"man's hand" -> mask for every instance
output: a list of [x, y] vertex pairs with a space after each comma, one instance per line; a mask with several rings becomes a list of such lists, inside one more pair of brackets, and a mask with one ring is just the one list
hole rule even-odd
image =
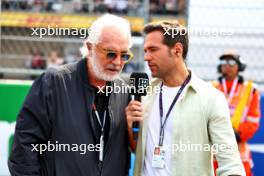
[[134, 137], [133, 134], [133, 129], [132, 131], [133, 126], [133, 122], [139, 122], [143, 120], [143, 110], [142, 103], [138, 101], [130, 101], [130, 102], [126, 108], [125, 110], [127, 119], [128, 131], [130, 147], [133, 153], [134, 151], [135, 153], [137, 142]]
[[143, 120], [143, 107], [141, 102], [137, 101], [130, 101], [130, 102], [126, 108], [125, 110], [127, 119], [128, 128], [132, 128], [132, 126], [133, 122], [137, 121], [139, 122]]

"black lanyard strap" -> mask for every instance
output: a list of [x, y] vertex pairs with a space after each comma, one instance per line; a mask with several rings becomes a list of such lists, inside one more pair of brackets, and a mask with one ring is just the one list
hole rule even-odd
[[93, 104], [93, 109], [95, 113], [97, 120], [101, 128], [101, 135], [103, 135], [105, 125], [106, 115], [106, 109], [104, 112], [103, 123], [101, 122], [98, 111], [97, 110], [95, 104]]
[[161, 146], [163, 145], [164, 135], [164, 128], [168, 118], [173, 108], [180, 96], [187, 84], [190, 82], [191, 78], [191, 73], [190, 71], [188, 76], [183, 83], [177, 93], [171, 104], [165, 117], [165, 119], [163, 123], [162, 124], [163, 112], [163, 107], [162, 96], [162, 92], [163, 82], [162, 82], [160, 90], [159, 98], [159, 102], [160, 118], [160, 131], [159, 142], [159, 146]]
[[99, 157], [99, 161], [101, 162], [103, 161], [104, 149], [104, 129], [106, 117], [106, 110], [104, 110], [103, 124], [102, 122], [101, 122], [98, 111], [97, 110], [95, 104], [93, 104], [93, 109], [95, 112], [95, 114], [97, 118], [97, 120], [101, 128], [100, 141], [100, 146]]

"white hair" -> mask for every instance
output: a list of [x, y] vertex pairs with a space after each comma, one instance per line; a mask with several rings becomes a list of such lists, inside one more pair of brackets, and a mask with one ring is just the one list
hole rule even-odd
[[97, 44], [99, 42], [102, 32], [105, 27], [115, 27], [119, 29], [121, 34], [125, 36], [127, 36], [129, 44], [129, 48], [133, 47], [132, 46], [132, 41], [130, 25], [129, 21], [125, 19], [124, 18], [109, 14], [105, 14], [97, 19], [97, 20], [93, 22], [89, 29], [89, 33], [88, 37], [85, 41], [85, 43], [89, 42], [93, 44]]
[[88, 50], [86, 45], [84, 43], [79, 49], [80, 53], [82, 58], [86, 58], [88, 54]]

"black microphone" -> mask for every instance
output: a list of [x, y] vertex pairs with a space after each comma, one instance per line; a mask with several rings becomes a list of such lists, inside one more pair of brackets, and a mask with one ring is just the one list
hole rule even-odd
[[[132, 99], [136, 100], [141, 102], [141, 98], [142, 96], [146, 96], [147, 92], [147, 88], [149, 85], [149, 79], [147, 74], [142, 72], [135, 72], [131, 74], [130, 79], [130, 83], [129, 81], [130, 87], [130, 93], [132, 97]], [[139, 128], [139, 122], [133, 122], [133, 127], [132, 127], [133, 132], [134, 140], [137, 140]]]

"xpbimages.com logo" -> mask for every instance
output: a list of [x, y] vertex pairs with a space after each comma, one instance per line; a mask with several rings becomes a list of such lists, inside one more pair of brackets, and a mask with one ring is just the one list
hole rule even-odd
[[107, 96], [111, 95], [112, 93], [117, 94], [123, 93], [127, 94], [140, 95], [144, 94], [147, 96], [149, 96], [153, 94], [157, 94], [160, 93], [161, 89], [160, 86], [156, 86], [152, 87], [147, 85], [131, 86], [129, 86], [123, 83], [121, 85], [114, 83], [110, 86], [97, 86], [98, 91], [97, 92], [97, 93], [101, 93], [106, 95]]
[[230, 36], [234, 34], [234, 31], [225, 29], [221, 29], [201, 28], [188, 28], [170, 27], [163, 27], [164, 31], [163, 35], [171, 36], [171, 38], [176, 38], [177, 36], [184, 35], [194, 36], [205, 37], [214, 37], [214, 38], [223, 36], [222, 37], [226, 36], [226, 37]]
[[86, 151], [92, 152], [97, 151], [97, 152], [101, 150], [101, 145], [99, 144], [66, 144], [60, 143], [57, 141], [54, 142], [56, 143], [51, 143], [49, 140], [47, 144], [31, 144], [32, 148], [31, 150], [32, 152], [35, 151], [40, 153], [41, 154], [42, 154], [47, 151], [47, 152], [51, 152], [55, 151], [58, 152], [78, 152], [81, 154], [85, 154], [88, 152]]
[[43, 38], [45, 36], [76, 36], [82, 39], [87, 38], [89, 33], [89, 28], [64, 28], [57, 26], [59, 25], [52, 26], [48, 25], [45, 29], [45, 27], [37, 28], [31, 28], [32, 31], [31, 36], [36, 36], [40, 38]]

